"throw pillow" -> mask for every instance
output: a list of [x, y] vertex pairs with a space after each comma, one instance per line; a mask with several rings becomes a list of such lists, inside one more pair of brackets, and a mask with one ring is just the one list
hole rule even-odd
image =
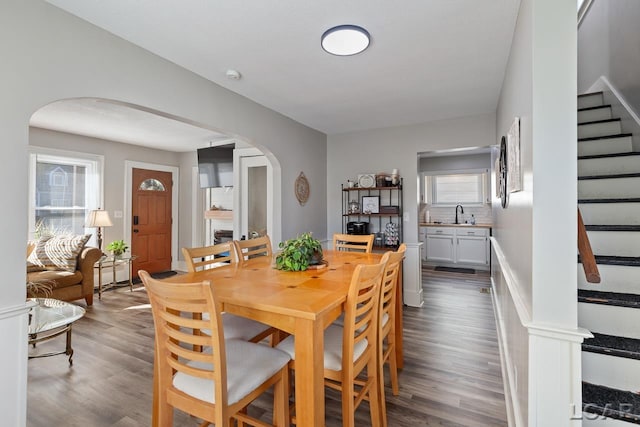
[[72, 272], [76, 270], [77, 258], [91, 235], [66, 235], [64, 236], [46, 236], [38, 240], [36, 246], [27, 259], [27, 270], [37, 267], [49, 270], [59, 270]]

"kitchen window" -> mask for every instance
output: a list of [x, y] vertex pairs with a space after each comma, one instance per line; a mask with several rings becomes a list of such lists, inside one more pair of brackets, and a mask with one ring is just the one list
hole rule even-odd
[[29, 174], [29, 238], [35, 237], [37, 227], [41, 226], [46, 229], [75, 234], [89, 234], [94, 230], [85, 230], [85, 222], [88, 212], [101, 206], [102, 196], [102, 179], [103, 157], [94, 155], [46, 149], [33, 146], [30, 153]]
[[427, 199], [429, 203], [435, 206], [454, 206], [458, 204], [469, 205], [481, 205], [485, 203], [487, 193], [486, 189], [487, 185], [487, 170], [475, 171], [448, 173], [438, 173], [425, 174], [425, 187], [427, 190]]

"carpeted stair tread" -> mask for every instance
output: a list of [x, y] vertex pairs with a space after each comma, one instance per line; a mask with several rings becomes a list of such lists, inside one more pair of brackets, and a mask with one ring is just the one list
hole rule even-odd
[[640, 395], [632, 392], [616, 389], [594, 384], [583, 382], [582, 389], [583, 411], [588, 413], [600, 415], [604, 417], [613, 418], [636, 424], [640, 424]]
[[586, 122], [578, 123], [578, 126], [587, 125], [597, 124], [604, 123], [617, 122], [621, 122], [621, 119], [619, 118], [612, 118], [610, 119], [605, 119], [590, 121]]
[[578, 292], [578, 302], [590, 303], [615, 306], [633, 308], [640, 308], [640, 295], [636, 294], [609, 292], [607, 292], [579, 289]]
[[640, 202], [640, 198], [606, 198], [601, 199], [579, 199], [578, 202], [580, 204], [603, 203], [636, 203]]
[[589, 352], [639, 360], [640, 360], [640, 339], [631, 338], [594, 333], [593, 332], [594, 337], [592, 338], [585, 339], [582, 345], [582, 350]]
[[640, 225], [614, 225], [606, 224], [600, 225], [594, 224], [592, 225], [585, 225], [586, 231], [609, 231], [632, 232], [636, 232], [640, 231]]
[[621, 133], [617, 134], [613, 134], [600, 136], [579, 138], [577, 142], [592, 141], [603, 139], [613, 139], [626, 137], [630, 137], [633, 135], [630, 133]]
[[640, 177], [640, 173], [626, 173], [624, 174], [599, 175], [583, 176], [578, 177], [578, 180], [591, 180], [608, 179], [627, 178], [631, 178]]

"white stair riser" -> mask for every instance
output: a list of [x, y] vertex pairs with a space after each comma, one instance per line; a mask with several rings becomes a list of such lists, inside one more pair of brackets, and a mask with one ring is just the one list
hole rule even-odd
[[582, 365], [583, 381], [608, 387], [631, 391], [636, 391], [640, 390], [640, 360], [618, 357], [584, 351], [582, 353]]
[[601, 277], [601, 283], [597, 284], [589, 283], [586, 280], [582, 264], [578, 263], [578, 289], [594, 290], [606, 292], [616, 292], [623, 293], [640, 294], [640, 267], [609, 265], [598, 265], [598, 269]]
[[579, 205], [583, 218], [585, 224], [598, 225], [640, 225], [640, 203], [585, 203]]
[[579, 96], [577, 100], [578, 109], [594, 107], [603, 105], [603, 96], [600, 92], [599, 94], [595, 94], [586, 96]]
[[621, 125], [619, 121], [615, 121], [613, 122], [608, 122], [596, 123], [584, 125], [578, 125], [578, 138], [584, 138], [611, 135], [621, 133]]
[[582, 111], [578, 111], [578, 124], [591, 121], [606, 120], [612, 118], [611, 107], [605, 107], [601, 108]]
[[580, 326], [594, 332], [611, 335], [640, 339], [640, 309], [579, 302], [578, 307], [578, 317]]
[[629, 135], [625, 137], [602, 139], [587, 141], [580, 141], [578, 144], [578, 155], [580, 156], [604, 154], [609, 154], [631, 152], [632, 150], [632, 139]]
[[[640, 232], [626, 231], [588, 231], [589, 240], [594, 254], [598, 255], [621, 256], [640, 257]], [[637, 272], [638, 276], [638, 284], [640, 287], [640, 268]]]
[[621, 157], [598, 158], [592, 159], [584, 159], [578, 160], [578, 176], [591, 176], [626, 173], [633, 173], [640, 172], [640, 156], [623, 156]]
[[604, 418], [596, 414], [586, 413], [582, 413], [582, 427], [629, 427], [635, 425], [630, 423], [611, 418]]
[[580, 180], [578, 183], [578, 199], [584, 199], [620, 198], [636, 198], [640, 197], [640, 177], [632, 177], [630, 178], [616, 178], [600, 179]]

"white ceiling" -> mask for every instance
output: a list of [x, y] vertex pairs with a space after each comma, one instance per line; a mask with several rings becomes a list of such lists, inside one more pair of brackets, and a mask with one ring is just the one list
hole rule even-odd
[[[504, 74], [520, 0], [407, 0], [400, 2], [385, 0], [185, 0], [48, 0], [46, 1], [227, 88], [313, 128], [328, 134], [417, 123], [495, 111]], [[366, 28], [372, 36], [371, 44], [365, 52], [351, 57], [339, 57], [327, 54], [320, 46], [320, 37], [325, 30], [339, 24], [355, 24]], [[230, 80], [225, 76], [226, 69], [236, 69], [243, 75], [241, 80]]]

